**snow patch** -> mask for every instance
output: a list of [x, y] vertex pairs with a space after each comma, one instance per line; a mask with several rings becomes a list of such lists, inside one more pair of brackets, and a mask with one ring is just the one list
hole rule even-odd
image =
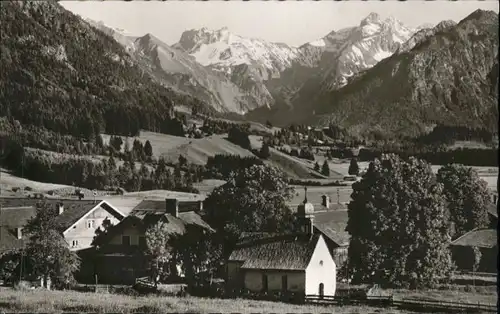
[[389, 51], [378, 50], [373, 56], [373, 60], [374, 59], [378, 62], [391, 56], [392, 54], [394, 54]]
[[309, 42], [309, 45], [317, 47], [322, 47], [326, 46], [326, 44], [324, 40], [325, 39], [320, 39], [315, 41]]

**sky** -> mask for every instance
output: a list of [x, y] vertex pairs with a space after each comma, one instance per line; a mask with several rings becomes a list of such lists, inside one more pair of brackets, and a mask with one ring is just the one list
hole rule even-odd
[[208, 1], [204, 2], [194, 1], [133, 1], [129, 2], [119, 1], [60, 1], [65, 8], [85, 18], [103, 22], [109, 26], [123, 29], [132, 35], [141, 36], [149, 32], [170, 45], [179, 41], [181, 35], [185, 30], [206, 28], [215, 30], [226, 27], [233, 33], [245, 37], [258, 38], [273, 42], [281, 42], [295, 47], [320, 38], [333, 31], [356, 25], [371, 12], [378, 13], [383, 19], [393, 16], [408, 26], [413, 27], [428, 23], [435, 25], [443, 20], [453, 20], [458, 22], [477, 9], [499, 11], [499, 2], [470, 0], [454, 1], [431, 1], [411, 0], [406, 2], [394, 1], [375, 1], [273, 1]]

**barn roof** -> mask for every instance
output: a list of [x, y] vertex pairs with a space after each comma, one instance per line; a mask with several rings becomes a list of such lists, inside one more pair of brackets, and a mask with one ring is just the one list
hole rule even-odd
[[493, 229], [483, 229], [479, 230], [474, 230], [467, 233], [452, 242], [451, 245], [456, 246], [465, 246], [485, 248], [492, 248], [497, 245], [497, 230]]
[[349, 244], [350, 237], [349, 233], [345, 230], [347, 225], [348, 215], [346, 210], [339, 210], [337, 211], [332, 211], [316, 212], [314, 215], [314, 227], [319, 231], [327, 238], [334, 242], [339, 246], [345, 246]]
[[242, 262], [241, 269], [247, 269], [290, 270], [305, 270], [309, 263], [320, 235], [309, 236], [302, 234], [296, 234], [280, 235], [261, 233], [250, 234], [245, 233], [236, 248], [230, 255], [229, 260]]

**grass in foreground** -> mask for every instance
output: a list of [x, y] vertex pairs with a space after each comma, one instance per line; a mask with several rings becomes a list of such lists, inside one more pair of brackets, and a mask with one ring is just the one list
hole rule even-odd
[[209, 313], [221, 312], [244, 313], [288, 313], [292, 312], [323, 313], [392, 313], [396, 314], [409, 312], [393, 309], [362, 306], [346, 306], [342, 307], [334, 306], [294, 305], [277, 302], [270, 302], [239, 299], [231, 300], [188, 297], [183, 298], [150, 296], [146, 297], [134, 297], [130, 296], [86, 293], [71, 291], [49, 291], [41, 290], [19, 291], [9, 288], [0, 288], [0, 312], [48, 312], [52, 313], [69, 312], [132, 313], [149, 313], [186, 312]]

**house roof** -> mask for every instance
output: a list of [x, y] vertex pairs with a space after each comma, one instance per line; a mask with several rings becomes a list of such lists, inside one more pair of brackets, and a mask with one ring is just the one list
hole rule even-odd
[[23, 248], [26, 242], [26, 239], [18, 239], [17, 237], [16, 230], [11, 228], [3, 227], [5, 226], [0, 226], [0, 256], [4, 253], [13, 250], [15, 250]]
[[311, 236], [302, 234], [296, 234], [280, 235], [261, 233], [250, 234], [250, 233], [244, 234], [236, 248], [230, 255], [229, 260], [242, 262], [241, 269], [249, 269], [290, 270], [305, 270], [308, 265], [314, 251], [320, 235]]
[[0, 241], [0, 251], [17, 247], [24, 245], [25, 239], [17, 239], [16, 228], [24, 227], [32, 217], [36, 216], [36, 207], [38, 203], [45, 202], [50, 206], [55, 206], [62, 203], [64, 208], [63, 212], [54, 219], [58, 223], [62, 232], [66, 231], [81, 219], [93, 209], [99, 206], [104, 208], [118, 219], [120, 220], [125, 216], [106, 202], [100, 201], [85, 201], [70, 199], [44, 199], [44, 200], [24, 198], [0, 198], [0, 228], [2, 231]]
[[334, 242], [339, 246], [345, 246], [349, 244], [350, 237], [349, 233], [345, 230], [347, 225], [348, 215], [346, 210], [340, 210], [336, 211], [332, 211], [316, 212], [314, 215], [313, 226], [327, 238]]
[[485, 248], [492, 248], [497, 245], [497, 230], [493, 229], [483, 229], [479, 230], [474, 230], [467, 233], [452, 242], [451, 245], [456, 246], [465, 246]]
[[498, 218], [498, 210], [497, 205], [496, 205], [492, 203], [491, 202], [488, 206], [488, 213], [493, 216], [493, 217]]
[[193, 225], [201, 227], [208, 230], [213, 231], [213, 229], [204, 221], [200, 215], [194, 212], [185, 212], [179, 213], [178, 218], [170, 214], [162, 212], [154, 212], [145, 210], [147, 211], [136, 211], [130, 214], [125, 220], [129, 220], [128, 219], [141, 222], [143, 228], [147, 228], [154, 225], [159, 222], [162, 221], [168, 224], [168, 229], [174, 233], [183, 234], [186, 230], [186, 225]]
[[15, 228], [22, 227], [26, 225], [30, 219], [36, 215], [36, 210], [34, 206], [26, 206], [24, 207], [4, 207], [0, 208], [0, 227]]

